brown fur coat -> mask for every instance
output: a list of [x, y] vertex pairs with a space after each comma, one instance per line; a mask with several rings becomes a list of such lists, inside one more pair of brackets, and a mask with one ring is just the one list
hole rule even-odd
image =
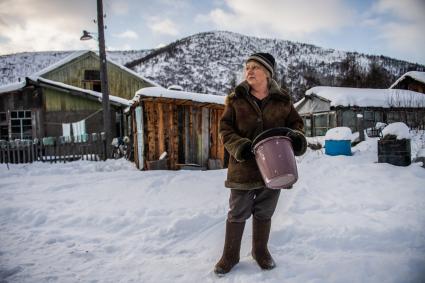
[[303, 131], [303, 121], [295, 109], [288, 94], [282, 89], [278, 85], [275, 81], [271, 80], [269, 88], [269, 94], [262, 102], [261, 110], [260, 108], [249, 93], [250, 89], [246, 80], [236, 87], [234, 92], [228, 95], [226, 102], [225, 109], [220, 121], [220, 125], [219, 129], [220, 135], [226, 149], [230, 155], [227, 178], [225, 182], [225, 186], [230, 188], [247, 190], [260, 188], [265, 186], [255, 160], [255, 159], [244, 160], [242, 153], [243, 148], [251, 144], [254, 138], [262, 132], [268, 129], [279, 127], [286, 127], [300, 131]]

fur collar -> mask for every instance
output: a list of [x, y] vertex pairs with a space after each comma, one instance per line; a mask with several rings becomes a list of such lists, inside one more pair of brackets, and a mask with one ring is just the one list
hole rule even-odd
[[[289, 95], [286, 91], [281, 88], [275, 80], [271, 80], [269, 86], [269, 95], [273, 98], [274, 98], [286, 101], [291, 101], [291, 99]], [[246, 80], [244, 81], [238, 85], [235, 89], [233, 93], [232, 93], [227, 97], [231, 98], [242, 97], [246, 95], [249, 95], [250, 89], [250, 87]]]

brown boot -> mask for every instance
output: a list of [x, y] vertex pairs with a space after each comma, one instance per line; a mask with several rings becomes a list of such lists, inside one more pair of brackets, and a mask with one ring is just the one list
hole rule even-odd
[[221, 275], [228, 273], [233, 267], [235, 265], [239, 262], [240, 257], [240, 253], [241, 241], [245, 224], [245, 222], [239, 223], [226, 221], [226, 227], [225, 242], [224, 247], [223, 254], [221, 258], [215, 266], [214, 271], [216, 274]]
[[273, 259], [268, 250], [267, 245], [269, 237], [271, 225], [271, 220], [260, 220], [253, 217], [253, 242], [252, 255], [262, 269], [268, 270], [273, 269], [276, 265]]

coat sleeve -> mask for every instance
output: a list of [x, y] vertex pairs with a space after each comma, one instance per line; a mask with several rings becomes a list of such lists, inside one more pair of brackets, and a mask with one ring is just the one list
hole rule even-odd
[[304, 133], [304, 123], [301, 117], [298, 113], [294, 107], [292, 103], [291, 104], [291, 109], [288, 116], [286, 124], [287, 124], [287, 127], [301, 132]]
[[226, 149], [232, 157], [233, 156], [237, 161], [241, 162], [245, 160], [243, 156], [243, 151], [250, 147], [252, 143], [250, 139], [242, 137], [236, 132], [235, 127], [235, 117], [234, 108], [231, 103], [226, 103], [226, 105], [222, 116], [220, 120], [219, 129], [219, 134], [222, 141]]
[[287, 124], [289, 128], [293, 129], [294, 131], [290, 137], [291, 138], [294, 151], [294, 154], [297, 156], [303, 155], [306, 152], [308, 144], [306, 139], [304, 135], [304, 124], [302, 119], [294, 107], [292, 103], [291, 104], [291, 108], [290, 112], [288, 116], [288, 120]]

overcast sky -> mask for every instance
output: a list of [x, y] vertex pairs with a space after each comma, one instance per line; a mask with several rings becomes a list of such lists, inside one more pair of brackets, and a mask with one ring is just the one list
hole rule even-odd
[[[425, 65], [425, 0], [260, 0], [104, 0], [104, 6], [106, 30], [106, 44], [108, 50], [149, 49], [164, 45], [186, 36], [205, 31], [224, 30], [266, 38], [275, 38], [314, 44], [323, 47], [379, 55], [384, 55]], [[96, 0], [0, 0], [0, 55], [28, 51], [91, 49], [97, 49], [96, 41], [79, 41], [83, 29], [96, 32], [98, 27], [93, 21], [96, 17]]]

